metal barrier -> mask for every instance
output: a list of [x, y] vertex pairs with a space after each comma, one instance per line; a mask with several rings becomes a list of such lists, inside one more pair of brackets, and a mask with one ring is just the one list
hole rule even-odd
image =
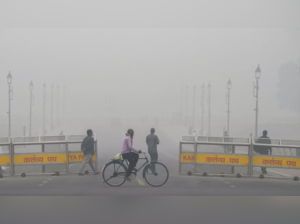
[[[290, 175], [286, 174], [282, 175], [278, 169], [300, 169], [300, 140], [293, 140], [273, 139], [265, 140], [265, 143], [261, 138], [258, 142], [258, 139], [254, 139], [253, 143], [253, 147], [259, 147], [265, 151], [264, 154], [260, 153], [256, 153], [254, 149], [253, 160], [253, 169], [261, 169], [263, 172], [263, 169], [270, 168], [272, 173], [277, 173], [279, 176], [275, 178], [288, 178], [292, 177], [296, 180], [300, 180], [298, 176], [290, 174]], [[259, 174], [259, 178], [263, 178], [268, 177], [263, 174]], [[272, 151], [271, 155], [268, 154], [270, 148]], [[253, 171], [252, 169], [252, 175]], [[257, 176], [253, 175], [251, 176]]]
[[[180, 141], [180, 148], [179, 173], [186, 173], [189, 175], [196, 174], [202, 174], [203, 176], [212, 175], [235, 175], [240, 178], [243, 175], [250, 175], [250, 162], [249, 160], [251, 152], [250, 147], [250, 143], [251, 139], [247, 138], [231, 138], [198, 136], [196, 141]], [[237, 171], [234, 167], [238, 167]], [[244, 172], [246, 174], [241, 174]]]
[[[6, 138], [0, 138], [0, 178], [2, 178], [4, 174], [6, 174], [9, 169], [11, 162], [10, 158], [10, 154], [11, 142], [9, 138], [8, 137]], [[4, 168], [5, 166], [5, 170]]]
[[[11, 176], [16, 175], [20, 175], [24, 177], [27, 175], [46, 174], [59, 175], [63, 173], [67, 174], [71, 173], [69, 169], [72, 163], [83, 162], [84, 156], [81, 150], [82, 139], [87, 136], [70, 136], [42, 136], [24, 137], [4, 138], [0, 138], [0, 166], [9, 166], [9, 171]], [[95, 163], [95, 168], [98, 169], [97, 148], [97, 139], [95, 138], [95, 153], [93, 160]], [[0, 177], [2, 177], [3, 170], [0, 168]]]
[[[212, 175], [235, 175], [238, 177], [244, 176], [265, 178], [264, 174], [259, 174], [260, 169], [270, 168], [272, 174], [277, 174], [268, 177], [272, 178], [289, 178], [293, 177], [294, 180], [299, 180], [298, 174], [300, 174], [300, 140], [268, 139], [256, 139], [252, 138], [216, 137], [198, 136], [197, 141], [193, 140], [196, 136], [183, 136], [179, 148], [179, 173], [191, 175], [194, 174], [202, 174], [203, 176]], [[276, 168], [283, 169], [294, 169], [297, 171], [297, 175], [292, 174], [288, 175], [275, 170]], [[261, 147], [272, 150], [272, 155], [267, 155]]]

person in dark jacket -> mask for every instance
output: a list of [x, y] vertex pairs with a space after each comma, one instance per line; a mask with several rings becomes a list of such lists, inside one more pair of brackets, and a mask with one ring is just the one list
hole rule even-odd
[[78, 175], [84, 175], [83, 170], [88, 162], [95, 175], [99, 174], [101, 172], [96, 171], [94, 167], [92, 157], [93, 159], [94, 151], [94, 143], [93, 132], [90, 128], [88, 131], [87, 129], [87, 137], [85, 137], [81, 145], [81, 150], [83, 151], [84, 155], [84, 159], [80, 168], [79, 171]]
[[[255, 151], [260, 154], [263, 155], [269, 155], [269, 151], [271, 156], [272, 154], [272, 148], [269, 146], [256, 146], [256, 150]], [[263, 144], [271, 144], [271, 141], [269, 137], [267, 135], [268, 133], [265, 129], [263, 132], [263, 136], [259, 137], [256, 142], [256, 143]], [[267, 174], [266, 167], [261, 167], [261, 170], [263, 174]]]
[[[151, 128], [150, 132], [151, 132], [146, 138], [146, 142], [148, 146], [148, 152], [150, 156], [151, 160], [151, 162], [157, 162], [158, 158], [157, 145], [159, 144], [159, 140], [157, 136], [157, 135], [153, 134], [155, 133], [155, 129], [153, 128]], [[155, 166], [153, 166], [153, 167], [155, 171]]]

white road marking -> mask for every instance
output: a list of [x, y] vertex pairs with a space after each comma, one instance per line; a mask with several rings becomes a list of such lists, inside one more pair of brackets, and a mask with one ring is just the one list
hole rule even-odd
[[43, 186], [43, 184], [39, 184], [38, 186]]
[[44, 181], [41, 183], [45, 184], [49, 182], [48, 181]]
[[228, 182], [223, 182], [226, 184], [231, 184]]
[[230, 187], [235, 188], [235, 186], [234, 185], [230, 185]]
[[162, 128], [160, 126], [160, 131], [161, 129], [164, 133], [165, 131], [165, 135], [166, 134], [173, 140], [175, 140], [173, 141], [177, 144], [179, 144], [180, 141], [177, 140], [170, 134]]
[[140, 186], [145, 186], [145, 183], [139, 178], [136, 179]]
[[53, 178], [49, 178], [48, 181], [51, 181], [52, 179]]

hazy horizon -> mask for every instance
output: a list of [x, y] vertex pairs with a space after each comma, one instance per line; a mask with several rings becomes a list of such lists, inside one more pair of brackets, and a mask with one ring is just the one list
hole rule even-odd
[[[51, 84], [55, 84], [53, 117], [55, 122], [57, 115], [57, 97], [56, 86], [60, 85], [60, 120], [63, 115], [63, 87], [66, 87], [65, 106], [65, 117], [72, 119], [76, 118], [119, 117], [138, 117], [147, 116], [151, 117], [172, 116], [182, 111], [185, 117], [185, 92], [183, 96], [183, 108], [181, 108], [181, 88], [189, 87], [188, 114], [192, 117], [192, 88], [196, 85], [196, 116], [199, 121], [201, 114], [201, 86], [211, 84], [211, 123], [215, 128], [211, 133], [219, 133], [226, 125], [227, 119], [225, 99], [227, 82], [230, 78], [232, 82], [231, 97], [231, 118], [232, 126], [241, 123], [254, 125], [255, 111], [255, 99], [253, 95], [253, 83], [255, 79], [255, 70], [259, 63], [262, 71], [259, 83], [259, 123], [299, 123], [299, 115], [287, 107], [282, 107], [279, 101], [279, 73], [281, 66], [291, 63], [300, 66], [300, 30], [297, 23], [299, 15], [296, 9], [300, 3], [296, 1], [255, 1], [251, 3], [241, 3], [235, 0], [230, 1], [240, 10], [233, 10], [228, 3], [219, 2], [219, 7], [215, 8], [216, 2], [203, 1], [193, 8], [191, 1], [154, 1], [145, 5], [133, 0], [134, 8], [122, 3], [115, 5], [111, 3], [103, 4], [97, 3], [94, 9], [91, 4], [82, 4], [78, 1], [54, 1], [42, 4], [36, 1], [30, 7], [22, 1], [15, 3], [6, 1], [1, 18], [9, 18], [9, 12], [14, 12], [6, 24], [0, 21], [0, 91], [0, 102], [2, 106], [0, 112], [1, 129], [7, 130], [8, 88], [6, 78], [10, 70], [13, 80], [14, 98], [12, 102], [12, 125], [29, 125], [29, 82], [33, 81], [35, 104], [33, 108], [33, 122], [36, 129], [41, 127], [43, 95], [43, 84], [47, 84], [46, 122], [48, 127], [50, 123]], [[207, 120], [207, 91], [205, 91], [205, 120]], [[205, 8], [214, 9], [218, 17], [206, 12]], [[272, 9], [266, 18], [262, 12], [270, 8], [272, 3]], [[75, 12], [67, 18], [64, 13], [66, 9]], [[292, 74], [295, 83], [300, 82], [300, 76]], [[178, 17], [179, 9], [184, 10], [182, 21]], [[201, 12], [192, 16], [197, 7]], [[253, 11], [255, 16], [250, 19]], [[15, 124], [17, 118], [20, 124]], [[58, 10], [56, 15], [53, 8]]]

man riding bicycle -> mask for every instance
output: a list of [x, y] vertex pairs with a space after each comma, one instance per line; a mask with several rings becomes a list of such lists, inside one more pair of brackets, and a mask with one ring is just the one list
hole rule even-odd
[[132, 145], [132, 140], [134, 135], [134, 131], [132, 129], [128, 129], [126, 136], [123, 141], [122, 150], [121, 152], [122, 154], [123, 159], [126, 159], [129, 163], [129, 165], [126, 173], [125, 178], [127, 181], [130, 181], [129, 176], [131, 175], [132, 171], [133, 170], [134, 170], [139, 158], [139, 154], [141, 153], [141, 150], [139, 150], [135, 149]]

